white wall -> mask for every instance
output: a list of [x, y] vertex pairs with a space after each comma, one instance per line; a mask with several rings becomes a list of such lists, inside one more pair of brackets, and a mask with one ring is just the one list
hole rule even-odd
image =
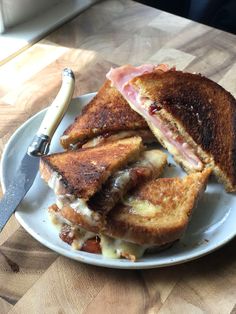
[[30, 19], [39, 15], [43, 12], [57, 3], [61, 0], [0, 0], [0, 31], [3, 31], [8, 28], [24, 22]]

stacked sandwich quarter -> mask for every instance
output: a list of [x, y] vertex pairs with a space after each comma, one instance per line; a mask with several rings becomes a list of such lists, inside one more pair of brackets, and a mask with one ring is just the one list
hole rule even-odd
[[[56, 202], [48, 208], [53, 222], [60, 225], [60, 238], [74, 248], [92, 253], [100, 253], [109, 258], [127, 258], [133, 261], [142, 256], [146, 250], [159, 250], [169, 247], [182, 236], [188, 224], [194, 207], [199, 197], [204, 191], [211, 171], [228, 192], [236, 192], [236, 161], [235, 157], [236, 147], [236, 101], [232, 95], [216, 83], [198, 74], [184, 73], [162, 64], [157, 66], [148, 64], [137, 67], [126, 65], [109, 71], [107, 79], [96, 95], [86, 106], [80, 115], [76, 117], [74, 123], [67, 128], [61, 138], [61, 144], [66, 151], [41, 157], [40, 168], [41, 176], [55, 192]], [[188, 174], [183, 178], [159, 178], [167, 162], [167, 155], [158, 149], [148, 149], [148, 144], [157, 141], [173, 156], [175, 160]]]

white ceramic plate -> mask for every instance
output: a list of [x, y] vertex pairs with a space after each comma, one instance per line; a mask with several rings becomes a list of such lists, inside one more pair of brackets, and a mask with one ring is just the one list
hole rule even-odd
[[[47, 215], [47, 207], [54, 202], [54, 194], [47, 186], [38, 175], [32, 187], [18, 208], [15, 215], [20, 224], [36, 239], [44, 245], [60, 254], [85, 263], [106, 267], [136, 269], [161, 267], [186, 262], [207, 254], [223, 245], [233, 238], [236, 234], [236, 195], [225, 193], [223, 187], [214, 181], [210, 182], [204, 195], [194, 212], [192, 219], [183, 238], [171, 248], [160, 253], [146, 255], [135, 263], [122, 259], [108, 259], [100, 255], [73, 250], [70, 246], [59, 239], [58, 235], [58, 231], [50, 222]], [[13, 176], [26, 150], [38, 128], [46, 111], [43, 110], [24, 123], [13, 135], [6, 146], [2, 157], [1, 170], [1, 180], [4, 190], [8, 185], [10, 180]], [[81, 109], [95, 94], [87, 94], [72, 101], [67, 113], [56, 132], [53, 138], [50, 152], [54, 152], [62, 150], [59, 144], [59, 138], [65, 129], [74, 119]], [[168, 167], [163, 176], [184, 176], [183, 171], [177, 166]], [[173, 160], [169, 156], [169, 162], [174, 164]]]

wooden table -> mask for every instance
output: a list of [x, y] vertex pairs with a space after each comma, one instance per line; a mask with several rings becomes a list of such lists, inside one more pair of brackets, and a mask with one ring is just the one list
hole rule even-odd
[[[0, 68], [0, 145], [1, 151], [12, 133], [28, 118], [49, 104], [54, 98], [60, 85], [61, 71], [64, 67], [70, 67], [75, 71], [77, 83], [74, 96], [97, 90], [110, 67], [126, 63], [139, 64], [146, 62], [176, 64], [178, 69], [200, 72], [214, 80], [236, 95], [236, 36], [148, 7], [127, 0], [117, 1], [102, 1], [90, 8], [22, 53], [17, 56]], [[12, 217], [0, 237], [0, 313], [86, 313], [236, 313], [236, 239], [214, 253], [195, 261], [182, 265], [160, 269], [137, 271], [106, 269], [85, 265], [60, 256], [44, 247], [27, 234]]]

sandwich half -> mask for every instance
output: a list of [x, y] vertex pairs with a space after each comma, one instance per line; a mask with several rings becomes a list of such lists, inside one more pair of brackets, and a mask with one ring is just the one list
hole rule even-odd
[[144, 148], [140, 137], [133, 137], [107, 143], [103, 145], [91, 148], [87, 148], [48, 155], [41, 158], [40, 165], [40, 170], [41, 176], [55, 192], [57, 205], [59, 210], [59, 215], [79, 225], [87, 230], [94, 232], [98, 232], [102, 228], [106, 215], [125, 194], [139, 183], [158, 175], [165, 166], [167, 157], [164, 153], [155, 150], [146, 152], [143, 151]]
[[115, 87], [111, 86], [111, 82], [107, 79], [96, 95], [84, 108], [81, 114], [75, 118], [75, 120], [65, 131], [61, 137], [60, 141], [62, 146], [66, 149], [76, 147], [91, 147], [112, 140], [116, 140], [133, 136], [141, 136], [144, 143], [154, 142], [156, 140], [144, 119], [132, 109], [127, 102]]
[[185, 73], [174, 69], [170, 69], [164, 65], [157, 66], [149, 65], [145, 65], [138, 67], [133, 67], [128, 65], [115, 69], [111, 69], [107, 76], [128, 102], [132, 108], [138, 112], [145, 119], [160, 143], [173, 155], [175, 159], [188, 173], [200, 171], [207, 167], [212, 168], [214, 173], [220, 182], [224, 184], [226, 190], [230, 192], [236, 192], [236, 101], [233, 96], [218, 84], [198, 74]]
[[[62, 226], [60, 235], [61, 239], [77, 249], [92, 253], [102, 253], [104, 257], [113, 258], [126, 258], [135, 261], [143, 255], [145, 251], [159, 251], [167, 248], [182, 237], [189, 223], [193, 210], [196, 205], [199, 198], [204, 192], [211, 169], [207, 169], [202, 172], [194, 173], [189, 175], [182, 179], [178, 178], [164, 178], [154, 179], [144, 182], [136, 188], [129, 192], [112, 210], [108, 212], [102, 229], [97, 233], [88, 232], [82, 228], [72, 220], [63, 218], [65, 220], [59, 220]], [[58, 219], [59, 210], [55, 204], [50, 209], [51, 214]]]

